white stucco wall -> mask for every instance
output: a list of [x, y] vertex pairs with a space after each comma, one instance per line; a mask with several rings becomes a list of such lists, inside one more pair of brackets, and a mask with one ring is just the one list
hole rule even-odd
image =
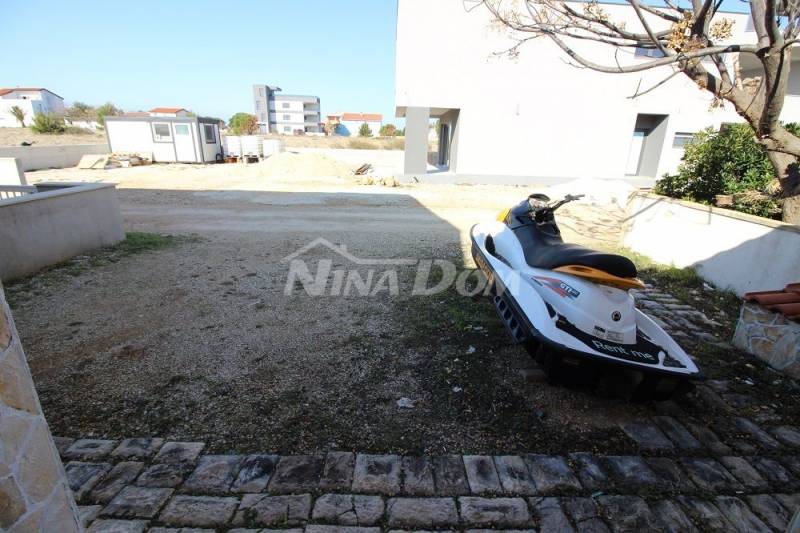
[[47, 113], [44, 103], [40, 100], [6, 99], [0, 99], [0, 127], [22, 127], [18, 121], [10, 112], [12, 107], [17, 106], [25, 112], [24, 123], [26, 127], [32, 124], [35, 114], [40, 113]]
[[[341, 121], [341, 125], [345, 128], [346, 134], [344, 131], [340, 132], [337, 128], [337, 134], [343, 135], [347, 135], [355, 137], [359, 136], [359, 129], [365, 121]], [[382, 125], [381, 121], [366, 121], [369, 126], [373, 136], [377, 136]]]
[[659, 262], [680, 267], [695, 266], [703, 277], [718, 286], [731, 289], [741, 295], [749, 291], [776, 290], [800, 279], [800, 228], [779, 222], [694, 203], [675, 200], [655, 195], [637, 194], [628, 202], [624, 245]]
[[[582, 177], [621, 178], [624, 174], [637, 114], [668, 115], [661, 154], [671, 150], [674, 132], [695, 132], [704, 128], [741, 120], [728, 105], [722, 110], [709, 111], [710, 97], [687, 79], [677, 76], [652, 93], [630, 100], [638, 87], [648, 88], [672, 72], [668, 67], [631, 74], [604, 74], [568, 65], [565, 54], [545, 37], [525, 43], [517, 60], [495, 55], [515, 44], [506, 34], [497, 30], [484, 6], [467, 12], [461, 0], [398, 0], [395, 103], [400, 116], [406, 107], [430, 107], [433, 116], [447, 109], [460, 109], [459, 120], [460, 135], [456, 166], [460, 174], [519, 175], [550, 177]], [[586, 41], [575, 43], [575, 48], [591, 60], [614, 65], [613, 53], [607, 47]], [[614, 21], [624, 21], [630, 31], [641, 26], [629, 6], [602, 4]], [[735, 39], [742, 36], [748, 19], [743, 15], [725, 14], [734, 20]], [[657, 177], [674, 167], [676, 159], [670, 155], [659, 160]], [[623, 50], [619, 55], [621, 65], [647, 61]], [[788, 104], [783, 118], [788, 120], [800, 117], [800, 105]], [[658, 20], [651, 20], [657, 30], [665, 25]]]

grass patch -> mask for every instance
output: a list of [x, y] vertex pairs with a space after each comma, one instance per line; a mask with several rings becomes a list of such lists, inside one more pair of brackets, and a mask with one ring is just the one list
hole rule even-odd
[[64, 262], [46, 268], [32, 275], [12, 281], [6, 284], [5, 288], [9, 305], [13, 308], [23, 301], [28, 294], [39, 294], [43, 289], [57, 284], [70, 278], [77, 277], [94, 268], [117, 262], [126, 257], [140, 253], [164, 249], [185, 242], [192, 242], [198, 239], [193, 236], [178, 236], [139, 232], [129, 232], [124, 240], [112, 246], [105, 247], [83, 254], [74, 257]]
[[626, 248], [618, 248], [610, 251], [630, 258], [637, 266], [640, 279], [654, 286], [656, 290], [665, 292], [686, 303], [696, 308], [710, 318], [721, 324], [721, 331], [715, 332], [722, 338], [728, 340], [733, 336], [741, 305], [741, 298], [731, 291], [717, 287], [712, 283], [703, 279], [694, 267], [679, 268], [674, 266], [661, 264], [642, 254]]

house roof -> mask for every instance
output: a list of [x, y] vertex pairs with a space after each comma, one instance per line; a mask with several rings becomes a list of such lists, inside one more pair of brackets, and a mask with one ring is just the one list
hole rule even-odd
[[121, 114], [121, 116], [130, 117], [149, 117], [149, 112], [139, 111], [137, 112], [125, 112]]
[[3, 96], [12, 92], [17, 91], [46, 91], [63, 100], [63, 98], [55, 93], [45, 88], [35, 87], [17, 87], [13, 88], [0, 88], [0, 96]]
[[341, 115], [341, 120], [348, 121], [359, 121], [363, 122], [376, 121], [382, 121], [382, 115], [375, 113], [362, 113], [343, 112]]
[[773, 312], [782, 314], [791, 320], [800, 321], [800, 282], [787, 284], [783, 290], [771, 291], [749, 292], [744, 295], [744, 299], [749, 302], [755, 302]]
[[183, 108], [169, 107], [157, 107], [152, 109], [148, 112], [153, 113], [176, 113], [180, 111], [185, 111], [187, 110]]

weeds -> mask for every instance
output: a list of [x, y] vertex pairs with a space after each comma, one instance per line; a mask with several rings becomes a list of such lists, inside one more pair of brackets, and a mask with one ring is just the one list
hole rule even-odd
[[124, 240], [114, 245], [76, 256], [62, 263], [44, 269], [32, 275], [9, 282], [5, 287], [9, 305], [13, 308], [17, 306], [25, 295], [31, 292], [36, 293], [46, 287], [51, 286], [70, 277], [77, 277], [93, 268], [117, 262], [126, 257], [143, 252], [159, 250], [185, 242], [193, 242], [197, 237], [165, 235], [139, 232], [129, 232]]

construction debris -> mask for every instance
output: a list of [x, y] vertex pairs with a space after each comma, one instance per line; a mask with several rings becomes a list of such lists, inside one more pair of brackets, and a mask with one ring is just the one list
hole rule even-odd
[[365, 163], [356, 169], [354, 172], [355, 175], [364, 175], [368, 173], [369, 171], [373, 169], [372, 165], [368, 163]]
[[110, 154], [88, 154], [83, 156], [78, 164], [78, 169], [108, 169], [146, 165], [152, 163], [152, 155], [139, 153], [114, 153]]

